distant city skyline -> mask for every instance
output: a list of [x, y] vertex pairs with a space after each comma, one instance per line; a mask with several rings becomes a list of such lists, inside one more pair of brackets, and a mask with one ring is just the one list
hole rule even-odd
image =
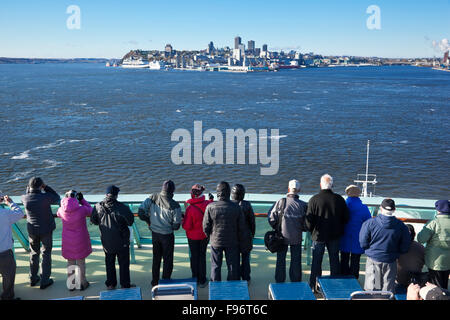
[[[215, 48], [235, 47], [235, 37], [240, 36], [242, 44], [248, 47], [248, 41], [254, 41], [255, 48], [260, 48], [267, 43], [269, 51], [294, 50], [304, 53], [311, 52], [323, 55], [399, 58], [440, 57], [449, 46], [450, 30], [450, 0], [425, 1], [351, 0], [290, 1], [279, 0], [276, 5], [250, 1], [243, 3], [237, 0], [221, 1], [190, 1], [174, 0], [169, 3], [150, 1], [136, 1], [132, 4], [116, 0], [100, 0], [92, 1], [82, 0], [60, 1], [42, 0], [38, 2], [29, 0], [2, 3], [0, 14], [0, 57], [25, 58], [119, 58], [132, 49], [162, 50], [170, 43], [175, 50], [204, 50], [212, 40]], [[368, 22], [374, 14], [366, 10], [373, 5], [380, 9], [379, 28], [369, 29]], [[74, 5], [79, 9], [79, 15], [71, 9]], [[74, 25], [73, 29], [68, 28], [70, 23]]]

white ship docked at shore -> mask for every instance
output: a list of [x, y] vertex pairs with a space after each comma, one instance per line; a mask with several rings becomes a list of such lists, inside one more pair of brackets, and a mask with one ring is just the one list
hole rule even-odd
[[129, 68], [138, 69], [145, 68], [149, 68], [149, 64], [147, 60], [141, 58], [137, 58], [132, 57], [125, 59], [122, 64], [122, 68]]
[[159, 70], [167, 68], [165, 62], [161, 61], [151, 61], [149, 64], [149, 69], [152, 70]]

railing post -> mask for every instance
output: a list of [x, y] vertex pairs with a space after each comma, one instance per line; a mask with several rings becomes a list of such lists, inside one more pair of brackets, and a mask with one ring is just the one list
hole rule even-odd
[[20, 243], [24, 249], [28, 252], [30, 252], [29, 243], [28, 239], [25, 237], [19, 227], [15, 224], [13, 224], [12, 227], [12, 232], [14, 236]]
[[304, 247], [305, 245], [304, 249], [306, 250], [306, 265], [310, 266], [311, 264], [311, 234], [310, 232], [306, 232]]

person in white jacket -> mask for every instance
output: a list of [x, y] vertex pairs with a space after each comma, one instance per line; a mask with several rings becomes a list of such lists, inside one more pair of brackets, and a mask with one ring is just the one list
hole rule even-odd
[[24, 217], [24, 213], [18, 205], [13, 202], [9, 196], [0, 194], [0, 205], [6, 204], [11, 209], [6, 209], [0, 206], [0, 274], [2, 277], [3, 287], [3, 291], [1, 295], [1, 300], [13, 300], [15, 295], [14, 292], [14, 286], [16, 271], [16, 264], [12, 250], [13, 244], [13, 240], [11, 226]]

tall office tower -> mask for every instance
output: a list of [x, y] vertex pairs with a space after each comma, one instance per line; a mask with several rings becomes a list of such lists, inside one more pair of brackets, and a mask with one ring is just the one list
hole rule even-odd
[[248, 43], [248, 50], [250, 53], [254, 53], [255, 49], [255, 41], [251, 40], [249, 40]]
[[214, 51], [214, 46], [212, 41], [208, 44], [207, 53], [210, 54]]
[[242, 37], [236, 36], [234, 40], [234, 48], [237, 49], [239, 48], [239, 45], [241, 45], [241, 38]]

